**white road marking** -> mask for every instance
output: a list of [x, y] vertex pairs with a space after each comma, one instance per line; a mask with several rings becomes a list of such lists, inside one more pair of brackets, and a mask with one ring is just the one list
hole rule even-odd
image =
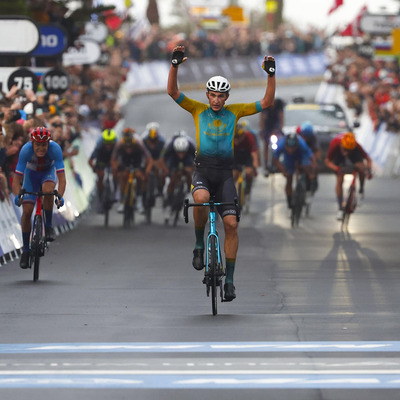
[[221, 343], [203, 343], [199, 342], [189, 343], [84, 343], [36, 344], [0, 344], [0, 354], [27, 353], [71, 353], [90, 352], [94, 353], [99, 352], [168, 352], [175, 353], [182, 352], [186, 353], [191, 352], [288, 352], [345, 352], [349, 351], [358, 352], [379, 352], [383, 351], [400, 352], [400, 341], [383, 342], [375, 342], [237, 342], [229, 343], [225, 342]]
[[[375, 342], [231, 342], [139, 343], [104, 343], [0, 344], [0, 354], [9, 354], [9, 362], [0, 364], [0, 389], [9, 388], [193, 388], [241, 388], [246, 389], [267, 388], [391, 388], [400, 389], [400, 360], [396, 353], [400, 352], [400, 341], [383, 342]], [[89, 362], [69, 361], [64, 363], [59, 353], [77, 354], [86, 353], [85, 357], [98, 353], [114, 353], [114, 359], [110, 362], [103, 360]], [[117, 362], [117, 353], [135, 353], [132, 362]], [[32, 362], [13, 362], [13, 354], [32, 355]], [[50, 354], [52, 359], [47, 362], [35, 362], [39, 354]], [[142, 353], [158, 354], [157, 358], [148, 361], [143, 359]], [[196, 358], [193, 353], [207, 354], [208, 358]], [[340, 358], [329, 358], [328, 353], [341, 354]], [[279, 353], [290, 353], [290, 358], [282, 359]], [[237, 353], [249, 353], [246, 358], [236, 357]], [[375, 358], [366, 359], [364, 355], [373, 353]], [[271, 353], [278, 353], [275, 357], [271, 358]]]

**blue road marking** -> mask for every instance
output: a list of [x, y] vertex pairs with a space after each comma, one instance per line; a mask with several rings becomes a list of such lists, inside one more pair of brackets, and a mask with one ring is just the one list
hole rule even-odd
[[[82, 370], [75, 370], [59, 368], [48, 370], [37, 369], [23, 370], [8, 369], [5, 363], [0, 369], [0, 389], [13, 388], [78, 388], [89, 388], [188, 389], [216, 389], [220, 388], [229, 389], [360, 389], [400, 389], [400, 369], [384, 370], [378, 365], [374, 365], [372, 369], [319, 370], [259, 370], [227, 369], [221, 370], [199, 369], [200, 365], [194, 370], [147, 369], [143, 370], [114, 370], [94, 369], [94, 365]], [[210, 353], [238, 353], [255, 352], [262, 354], [281, 352], [292, 353], [359, 353], [393, 353], [400, 352], [400, 341], [373, 341], [369, 342], [199, 342], [87, 343], [0, 344], [0, 354], [47, 354], [73, 353], [77, 354], [110, 353]]]
[[104, 374], [77, 376], [66, 371], [63, 376], [50, 374], [37, 377], [33, 376], [10, 375], [6, 377], [0, 377], [0, 389], [11, 388], [93, 388], [100, 389], [104, 388], [171, 389], [199, 389], [203, 388], [214, 389], [272, 389], [276, 388], [295, 389], [362, 389], [400, 389], [400, 375], [392, 374], [380, 376], [370, 376], [362, 374], [330, 375], [319, 376], [318, 374], [296, 375], [297, 374], [271, 375], [266, 374], [258, 375], [239, 375], [233, 374], [221, 377], [198, 375], [183, 376], [179, 375], [161, 375], [157, 374], [151, 375], [110, 375]]
[[196, 353], [235, 352], [261, 352], [265, 353], [274, 352], [400, 352], [400, 341], [372, 341], [370, 342], [164, 342], [140, 342], [136, 343], [132, 342], [120, 343], [54, 343], [32, 344], [0, 344], [0, 354], [27, 353], [25, 354], [40, 353], [114, 353], [124, 352], [145, 353], [149, 352], [174, 353], [188, 353], [192, 352]]

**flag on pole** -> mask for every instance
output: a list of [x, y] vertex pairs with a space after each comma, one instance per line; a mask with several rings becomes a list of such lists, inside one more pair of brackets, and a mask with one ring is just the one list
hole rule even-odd
[[328, 11], [328, 15], [335, 11], [338, 8], [343, 5], [344, 0], [334, 0], [334, 3], [330, 10]]
[[367, 6], [364, 5], [354, 20], [348, 24], [346, 28], [341, 31], [340, 34], [342, 36], [360, 36], [362, 35], [362, 31], [360, 29], [360, 22], [362, 18], [367, 11]]

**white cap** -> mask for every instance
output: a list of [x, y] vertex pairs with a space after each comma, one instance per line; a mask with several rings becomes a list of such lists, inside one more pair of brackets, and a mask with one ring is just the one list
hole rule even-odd
[[87, 117], [90, 113], [90, 109], [88, 105], [84, 104], [83, 104], [79, 106], [78, 110], [78, 114], [84, 117]]
[[33, 103], [29, 102], [31, 103], [27, 103], [24, 107], [23, 110], [27, 115], [31, 115], [34, 114], [34, 108]]

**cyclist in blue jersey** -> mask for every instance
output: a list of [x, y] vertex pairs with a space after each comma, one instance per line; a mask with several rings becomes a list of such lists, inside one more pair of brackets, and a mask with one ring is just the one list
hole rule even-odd
[[[22, 147], [16, 168], [12, 186], [13, 192], [15, 196], [15, 203], [18, 207], [18, 195], [21, 190], [21, 182], [24, 190], [31, 192], [36, 192], [41, 190], [45, 193], [51, 193], [55, 190], [57, 178], [58, 178], [58, 193], [62, 196], [60, 200], [56, 200], [57, 206], [61, 206], [65, 203], [62, 197], [65, 191], [66, 181], [64, 170], [64, 165], [61, 147], [55, 142], [51, 140], [51, 131], [44, 127], [37, 127], [30, 132], [31, 140]], [[24, 269], [29, 268], [29, 254], [30, 250], [29, 246], [31, 227], [31, 217], [36, 201], [36, 196], [25, 194], [24, 199], [22, 204], [23, 208], [21, 219], [21, 224], [23, 243], [23, 251], [20, 262], [20, 267]], [[45, 230], [46, 239], [50, 242], [55, 239], [55, 234], [52, 225], [53, 203], [53, 196], [45, 196], [43, 206], [44, 210]]]
[[[291, 208], [292, 191], [293, 175], [297, 168], [305, 172], [307, 176], [307, 185], [306, 189], [308, 197], [310, 190], [310, 183], [313, 179], [315, 175], [312, 166], [313, 153], [304, 140], [300, 135], [293, 133], [279, 139], [277, 144], [277, 148], [273, 154], [273, 162], [281, 173], [285, 176], [286, 180], [285, 192], [286, 194], [288, 208]], [[279, 160], [282, 155], [283, 159]]]
[[297, 133], [301, 135], [301, 136], [305, 141], [307, 145], [311, 150], [313, 154], [312, 161], [312, 166], [314, 174], [314, 178], [311, 182], [311, 193], [313, 196], [318, 188], [318, 164], [322, 159], [322, 153], [318, 139], [314, 131], [313, 125], [309, 121], [305, 121], [297, 129]]
[[[216, 202], [232, 202], [237, 195], [232, 174], [235, 127], [238, 121], [242, 117], [260, 112], [273, 104], [275, 92], [275, 59], [270, 56], [264, 58], [263, 68], [268, 74], [268, 84], [264, 96], [261, 100], [251, 103], [225, 104], [229, 96], [231, 86], [227, 79], [221, 76], [215, 76], [209, 79], [206, 85], [208, 105], [186, 97], [178, 88], [178, 66], [188, 58], [184, 56], [185, 46], [176, 46], [173, 50], [168, 80], [168, 93], [177, 104], [192, 114], [195, 124], [196, 130], [197, 152], [195, 162], [195, 170], [192, 180], [192, 193], [195, 203], [209, 202], [210, 193], [215, 194]], [[224, 247], [227, 273], [224, 288], [225, 301], [231, 301], [236, 298], [235, 289], [233, 279], [238, 247], [238, 226], [235, 207], [225, 206], [218, 209], [222, 218], [225, 232], [225, 240]], [[203, 207], [195, 207], [193, 211], [196, 241], [192, 264], [195, 269], [200, 270], [204, 269], [204, 232], [208, 217], [207, 209]]]

